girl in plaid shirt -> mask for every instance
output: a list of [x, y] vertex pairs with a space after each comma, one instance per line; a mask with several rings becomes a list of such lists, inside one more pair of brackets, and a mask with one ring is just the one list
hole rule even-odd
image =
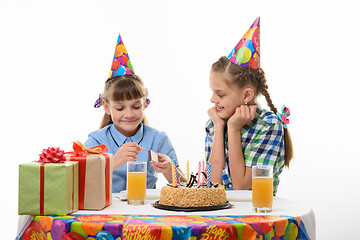
[[[222, 57], [212, 65], [210, 76], [210, 87], [213, 93], [210, 101], [215, 105], [207, 111], [210, 118], [206, 125], [206, 139], [205, 146], [206, 160], [211, 163], [211, 181], [215, 183], [223, 183], [228, 190], [250, 189], [252, 184], [252, 174], [251, 167], [258, 164], [272, 165], [274, 170], [273, 194], [276, 194], [279, 181], [279, 176], [284, 166], [288, 166], [293, 156], [291, 139], [287, 127], [289, 111], [283, 108], [287, 114], [279, 115], [270, 97], [264, 71], [260, 68], [259, 31], [260, 26], [258, 18], [233, 50], [228, 57]], [[260, 108], [256, 100], [260, 93], [264, 96], [271, 111]]]

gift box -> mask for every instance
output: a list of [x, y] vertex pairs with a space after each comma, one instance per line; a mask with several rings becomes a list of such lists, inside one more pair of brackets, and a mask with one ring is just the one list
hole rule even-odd
[[23, 163], [19, 165], [19, 190], [18, 215], [64, 215], [69, 214], [78, 210], [78, 162], [50, 163], [32, 162], [30, 163]]
[[80, 142], [74, 142], [73, 147], [74, 151], [66, 154], [65, 155], [67, 161], [78, 162], [79, 166], [79, 209], [94, 210], [100, 210], [112, 204], [112, 173], [111, 168], [112, 154], [105, 154], [108, 150], [105, 145], [101, 145], [88, 149]]

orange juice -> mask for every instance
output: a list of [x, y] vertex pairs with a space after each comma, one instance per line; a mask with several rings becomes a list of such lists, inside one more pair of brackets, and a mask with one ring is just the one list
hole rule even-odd
[[270, 208], [272, 207], [273, 199], [273, 178], [261, 177], [253, 177], [252, 180], [252, 202], [254, 207], [261, 208]]
[[146, 195], [146, 172], [128, 172], [127, 181], [127, 196], [128, 200], [144, 200]]

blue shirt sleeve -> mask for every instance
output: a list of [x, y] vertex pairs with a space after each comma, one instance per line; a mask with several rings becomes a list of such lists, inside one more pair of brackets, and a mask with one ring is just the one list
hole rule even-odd
[[95, 138], [91, 136], [91, 135], [90, 133], [87, 140], [86, 140], [84, 144], [86, 148], [90, 148], [100, 145], [100, 144]]

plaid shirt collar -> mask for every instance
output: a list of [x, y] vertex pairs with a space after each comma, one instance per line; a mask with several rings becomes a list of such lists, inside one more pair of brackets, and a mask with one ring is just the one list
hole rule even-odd
[[263, 111], [261, 110], [259, 105], [257, 105], [256, 112], [253, 120], [247, 124], [243, 126], [243, 130], [241, 132], [242, 134], [250, 129], [257, 123], [260, 116]]

